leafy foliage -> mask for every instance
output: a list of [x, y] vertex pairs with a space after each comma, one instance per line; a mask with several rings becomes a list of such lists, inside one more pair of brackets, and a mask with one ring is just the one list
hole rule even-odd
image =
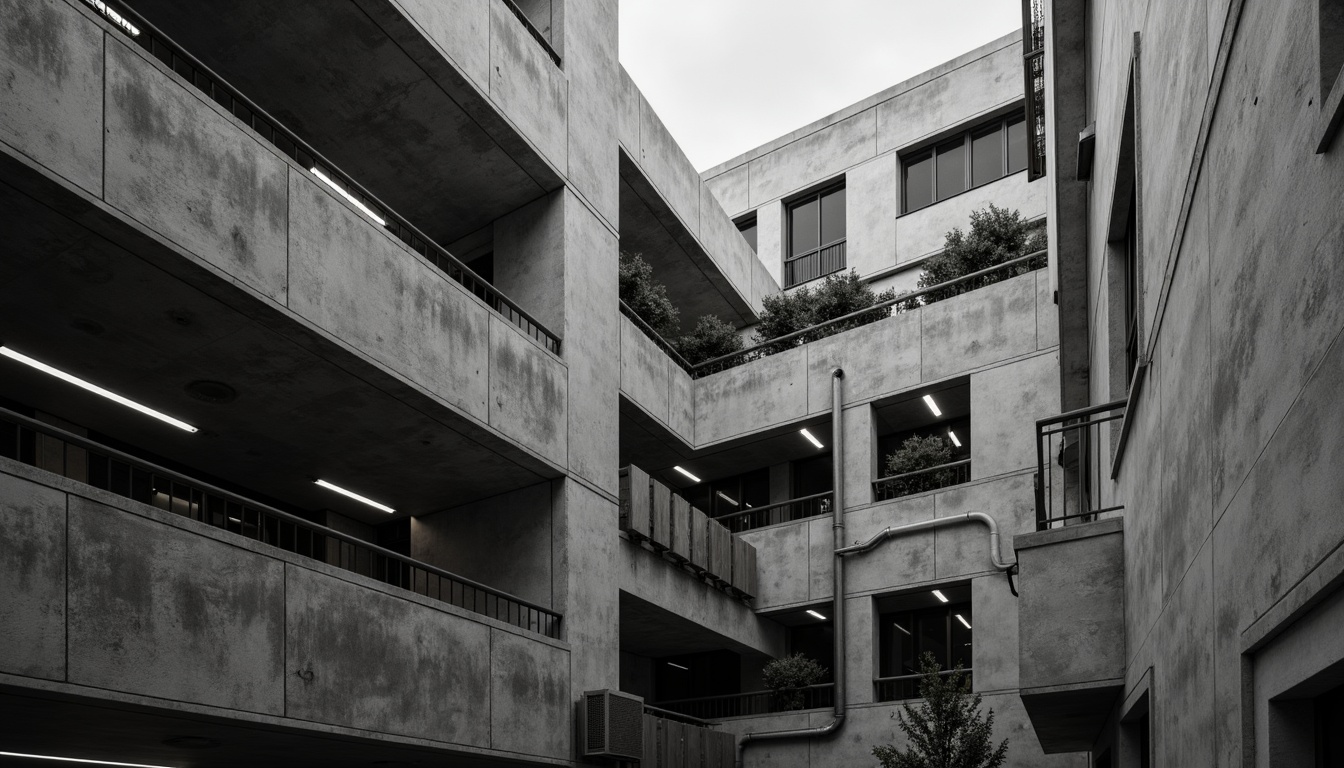
[[940, 667], [931, 653], [924, 653], [920, 660], [922, 677], [919, 690], [923, 702], [917, 706], [907, 702], [897, 714], [898, 726], [910, 742], [904, 750], [889, 744], [874, 746], [873, 754], [884, 768], [998, 768], [1005, 762], [1008, 743], [1006, 739], [995, 748], [991, 739], [994, 717], [992, 708], [986, 716], [980, 713], [981, 695], [971, 693], [971, 683], [959, 664], [951, 675], [939, 675]]
[[692, 365], [724, 355], [740, 351], [743, 347], [743, 342], [735, 327], [713, 315], [704, 315], [699, 318], [695, 327], [691, 333], [680, 338], [675, 343], [678, 352]]
[[672, 336], [679, 328], [679, 311], [668, 298], [666, 286], [654, 279], [652, 268], [643, 258], [642, 254], [621, 251], [619, 257], [619, 297], [624, 303], [661, 336], [666, 338]]
[[[1046, 237], [1044, 229], [1029, 222], [1017, 211], [990, 204], [987, 209], [973, 211], [970, 216], [970, 227], [967, 233], [956, 227], [945, 235], [944, 251], [926, 261], [918, 284], [920, 288], [933, 286], [1045, 249]], [[1042, 256], [965, 282], [926, 294], [922, 298], [902, 302], [902, 311], [921, 305], [938, 301], [1032, 271], [1044, 265], [1046, 259]]]
[[[893, 289], [877, 294], [852, 270], [847, 273], [835, 273], [827, 276], [815, 288], [806, 286], [793, 291], [763, 298], [764, 310], [753, 340], [758, 345], [789, 334], [872, 306], [895, 297]], [[770, 354], [879, 320], [889, 316], [892, 309], [885, 308], [799, 336], [766, 349]]]
[[767, 688], [774, 691], [783, 710], [793, 710], [802, 709], [804, 702], [803, 688], [820, 682], [826, 674], [826, 668], [814, 660], [798, 652], [792, 655], [773, 660], [764, 665], [762, 679]]
[[[914, 435], [902, 442], [901, 446], [886, 457], [886, 476], [900, 475], [949, 463], [952, 459], [952, 445], [948, 439], [940, 435], [924, 437]], [[912, 477], [889, 481], [888, 485], [894, 497], [945, 487], [954, 480], [954, 469], [926, 473]]]

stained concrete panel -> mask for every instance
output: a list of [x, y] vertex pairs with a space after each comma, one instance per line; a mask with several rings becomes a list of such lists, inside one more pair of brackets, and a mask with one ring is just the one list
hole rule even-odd
[[553, 192], [496, 219], [490, 229], [493, 252], [493, 276], [492, 285], [553, 333], [563, 337], [567, 315], [564, 299], [565, 274], [564, 221], [566, 202], [563, 192]]
[[1059, 367], [1058, 352], [1049, 352], [971, 374], [971, 475], [973, 479], [991, 477], [1007, 472], [1034, 467], [1037, 463], [1037, 448], [1034, 421], [1060, 413], [1058, 381]]
[[695, 392], [694, 381], [679, 365], [671, 364], [669, 368], [669, 428], [688, 444], [694, 443], [695, 421]]
[[1163, 561], [1162, 521], [1165, 515], [1162, 487], [1168, 467], [1167, 448], [1157, 437], [1162, 430], [1160, 405], [1163, 362], [1158, 358], [1149, 368], [1143, 396], [1131, 403], [1124, 418], [1132, 421], [1129, 442], [1117, 481], [1120, 487], [1119, 496], [1124, 502], [1125, 598], [1125, 639], [1127, 651], [1132, 654], [1138, 649], [1159, 617], [1165, 593]]
[[846, 118], [790, 143], [774, 151], [750, 161], [749, 176], [749, 206], [759, 206], [768, 201], [776, 200], [809, 185], [821, 182], [875, 156], [876, 112], [867, 110]]
[[574, 651], [571, 661], [571, 702], [581, 691], [617, 687], [619, 683], [619, 666], [616, 662], [620, 651], [619, 566], [617, 549], [621, 542], [614, 529], [620, 510], [617, 503], [571, 479], [554, 485], [559, 497], [554, 506], [557, 510], [556, 571], [557, 609], [565, 615], [565, 639]]
[[489, 393], [489, 424], [502, 433], [526, 445], [557, 464], [566, 464], [568, 437], [567, 368], [533, 342], [519, 333], [511, 324], [492, 314], [490, 318]]
[[671, 359], [631, 321], [623, 315], [620, 319], [621, 329], [621, 353], [620, 358], [621, 392], [653, 416], [665, 424], [670, 422], [669, 406], [670, 392], [670, 369], [672, 365]]
[[640, 128], [640, 147], [637, 159], [645, 174], [691, 234], [698, 237], [700, 231], [699, 213], [701, 192], [701, 181], [693, 166], [647, 100], [641, 97]]
[[68, 681], [72, 683], [172, 700], [275, 715], [284, 714], [284, 566], [280, 562], [147, 517], [143, 517], [73, 495], [69, 499]]
[[1194, 557], [1189, 570], [1183, 574], [1164, 610], [1157, 629], [1150, 641], [1154, 644], [1154, 689], [1165, 693], [1155, 701], [1154, 729], [1171, 737], [1157, 739], [1158, 764], [1196, 768], [1215, 765], [1214, 711], [1212, 706], [1214, 682], [1214, 625], [1212, 570], [1212, 541], [1207, 541]]
[[639, 157], [640, 115], [642, 95], [624, 67], [619, 65], [619, 89], [617, 109], [617, 138], [630, 157]]
[[843, 442], [843, 475], [844, 485], [842, 502], [845, 509], [867, 504], [873, 502], [872, 482], [878, 475], [879, 462], [874, 412], [870, 405], [864, 404], [842, 410]]
[[862, 277], [896, 265], [896, 217], [898, 213], [897, 154], [887, 153], [848, 170], [846, 174], [846, 229], [847, 233], [846, 256], [846, 267], [857, 271]]
[[970, 214], [974, 211], [987, 209], [991, 203], [999, 207], [1017, 211], [1026, 219], [1036, 218], [1047, 213], [1046, 185], [1028, 183], [1026, 171], [1021, 171], [902, 216], [895, 220], [895, 263], [902, 263], [943, 250], [945, 246], [945, 235], [955, 228], [967, 233], [970, 226]]
[[1059, 330], [1059, 315], [1058, 308], [1054, 301], [1053, 290], [1050, 285], [1050, 276], [1049, 269], [1037, 270], [1037, 350], [1044, 350], [1060, 345]]
[[486, 414], [487, 358], [486, 327], [492, 312], [442, 273], [387, 236], [370, 221], [295, 169], [290, 183], [289, 238], [290, 309], [388, 367], [399, 372], [447, 402], [482, 420]]
[[491, 22], [490, 5], [472, 0], [396, 0], [401, 12], [419, 26], [424, 34], [437, 45], [442, 53], [482, 91], [490, 89], [490, 66]]
[[0, 95], [0, 140], [94, 195], [101, 196], [103, 168], [102, 108], [104, 30], [69, 5], [58, 0], [4, 0], [0, 5], [0, 26], [6, 44], [0, 48], [0, 78], [7, 86]]
[[809, 561], [809, 530], [806, 521], [760, 529], [743, 534], [741, 538], [756, 548], [758, 553], [759, 592], [752, 604], [759, 610], [802, 603], [810, 599], [809, 572], [797, 565]]
[[0, 474], [0, 580], [5, 585], [0, 594], [0, 672], [64, 681], [66, 674], [66, 497], [64, 493], [6, 473]]
[[784, 206], [780, 201], [756, 205], [757, 215], [757, 257], [762, 262], [777, 285], [783, 287], [782, 267], [784, 250]]
[[717, 200], [722, 208], [729, 216], [736, 217], [749, 211], [748, 194], [748, 164], [743, 164], [712, 177], [705, 178], [704, 183]]
[[836, 366], [844, 369], [843, 391], [845, 403], [867, 401], [917, 386], [921, 379], [921, 313], [915, 312], [893, 313], [890, 317], [807, 344], [808, 412], [814, 414], [829, 411], [832, 405], [831, 372]]
[[[935, 577], [935, 540], [933, 532], [919, 532], [890, 539], [871, 552], [847, 557], [845, 567], [846, 591], [853, 592], [889, 589], [906, 584], [932, 581]], [[935, 501], [932, 494], [921, 494], [875, 505], [847, 513], [845, 539], [849, 544], [865, 541], [884, 529], [935, 518]]]
[[1000, 691], [1018, 688], [1019, 637], [1018, 600], [1012, 596], [1007, 578], [998, 574], [975, 578], [971, 580], [973, 635], [972, 653], [973, 687], [976, 692]]
[[[571, 187], [581, 194], [606, 222], [615, 227], [619, 217], [619, 178], [616, 115], [619, 99], [617, 7], [614, 0], [603, 2], [566, 5], [559, 15], [564, 27], [564, 74], [567, 79], [568, 111], [568, 180]], [[544, 0], [548, 7], [552, 0]]]
[[[999, 527], [1001, 557], [1011, 563], [1012, 557], [1008, 550], [1012, 535], [1033, 531], [1035, 527], [1035, 508], [1033, 474], [1018, 474], [990, 481], [955, 486], [933, 494], [938, 517], [951, 517], [971, 512], [982, 512], [993, 518]], [[989, 528], [980, 522], [968, 522], [964, 524], [938, 529], [936, 533], [936, 578], [941, 580], [979, 573], [994, 572], [990, 552]]]
[[[845, 681], [846, 689], [845, 698], [849, 704], [867, 704], [874, 702], [875, 694], [872, 680], [878, 676], [878, 668], [876, 664], [875, 639], [879, 636], [875, 623], [876, 617], [872, 597], [865, 595], [845, 600], [845, 636], [846, 658]], [[827, 662], [826, 667], [834, 666]]]
[[494, 749], [566, 760], [570, 755], [570, 738], [574, 730], [571, 723], [572, 708], [570, 704], [569, 651], [498, 629], [492, 629], [490, 637], [490, 746]]
[[751, 266], [755, 258], [755, 253], [732, 221], [720, 206], [708, 187], [702, 185], [700, 189], [700, 242], [723, 275], [750, 301], [753, 272]]
[[985, 53], [982, 57], [966, 63], [949, 75], [934, 78], [876, 106], [876, 145], [879, 152], [897, 149], [955, 126], [970, 117], [1022, 98], [1023, 82], [1020, 40], [1013, 40], [1003, 47]]
[[183, 86], [144, 58], [148, 54], [109, 36], [106, 54], [105, 200], [173, 242], [272, 299], [284, 302], [286, 291], [287, 216], [289, 166], [232, 118], [221, 114], [202, 92]]
[[813, 601], [833, 599], [834, 593], [834, 536], [833, 519], [830, 514], [806, 520], [804, 524], [807, 530], [808, 545], [807, 560], [808, 598]]
[[[777, 295], [780, 291], [780, 286], [778, 281], [765, 264], [758, 256], [753, 255], [750, 264], [752, 275], [752, 295], [751, 300], [753, 309], [758, 315], [764, 312], [764, 299], [769, 296]], [[758, 222], [758, 236], [759, 234], [759, 220]]]
[[507, 7], [500, 3], [490, 3], [490, 10], [490, 98], [526, 138], [562, 173], [568, 168], [567, 146], [568, 124], [567, 81], [565, 76]]
[[1034, 274], [1026, 274], [922, 307], [922, 376], [925, 381], [933, 381], [996, 362], [1032, 352], [1036, 350], [1036, 287]]
[[710, 376], [695, 380], [696, 443], [701, 446], [804, 417], [807, 409], [807, 371], [805, 365], [806, 347], [800, 347]]

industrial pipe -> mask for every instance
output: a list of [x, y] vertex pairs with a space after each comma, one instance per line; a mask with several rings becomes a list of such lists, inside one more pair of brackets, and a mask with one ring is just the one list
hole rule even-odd
[[837, 559], [847, 556], [869, 551], [888, 538], [915, 532], [971, 522], [985, 523], [989, 530], [990, 556], [993, 566], [1000, 571], [1011, 571], [1017, 564], [1003, 561], [1000, 552], [1000, 536], [996, 522], [987, 514], [979, 512], [970, 512], [964, 514], [932, 519], [900, 526], [886, 528], [864, 542], [837, 549], [835, 553]]

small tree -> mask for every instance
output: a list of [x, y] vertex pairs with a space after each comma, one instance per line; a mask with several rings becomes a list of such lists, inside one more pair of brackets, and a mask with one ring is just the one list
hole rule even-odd
[[922, 677], [918, 691], [923, 702], [917, 706], [905, 702], [897, 716], [899, 729], [907, 736], [909, 743], [905, 749], [898, 749], [891, 744], [873, 747], [873, 754], [884, 768], [997, 768], [1005, 763], [1008, 743], [1006, 739], [995, 748], [991, 739], [994, 717], [992, 708], [986, 716], [980, 713], [981, 695], [971, 693], [971, 683], [959, 664], [951, 675], [939, 675], [940, 667], [931, 653], [924, 653], [920, 660]]
[[804, 688], [820, 682], [826, 674], [826, 668], [800, 653], [773, 660], [763, 665], [762, 678], [766, 687], [775, 693], [782, 710], [797, 710], [803, 708], [805, 701]]
[[693, 331], [677, 340], [675, 345], [683, 358], [693, 365], [721, 356], [740, 351], [743, 347], [743, 342], [735, 327], [713, 315], [705, 315], [700, 317]]
[[[926, 288], [1044, 249], [1047, 245], [1044, 229], [1030, 223], [1015, 210], [1006, 209], [990, 204], [987, 209], [973, 211], [970, 216], [970, 227], [967, 233], [956, 227], [946, 234], [944, 250], [926, 262], [917, 287]], [[922, 298], [901, 303], [902, 310], [941, 300], [1037, 269], [1045, 263], [1042, 257], [1024, 262], [1016, 266], [926, 294]]]
[[[753, 340], [756, 344], [762, 344], [792, 333], [872, 306], [895, 297], [893, 289], [877, 294], [852, 270], [847, 273], [832, 273], [814, 287], [803, 286], [790, 292], [767, 297], [763, 301], [763, 312]], [[890, 315], [891, 309], [873, 311], [860, 317], [830, 326], [779, 344], [777, 348], [769, 348], [767, 353], [773, 353], [885, 318]]]
[[654, 278], [652, 268], [643, 258], [641, 254], [621, 251], [619, 255], [619, 298], [656, 332], [665, 338], [669, 338], [675, 334], [679, 325], [679, 311], [668, 298], [666, 287]]
[[[900, 475], [946, 464], [952, 460], [952, 446], [950, 441], [940, 435], [924, 437], [914, 435], [902, 442], [901, 446], [886, 457], [886, 476]], [[949, 469], [926, 473], [888, 482], [893, 496], [905, 495], [944, 487], [954, 480], [954, 471]]]

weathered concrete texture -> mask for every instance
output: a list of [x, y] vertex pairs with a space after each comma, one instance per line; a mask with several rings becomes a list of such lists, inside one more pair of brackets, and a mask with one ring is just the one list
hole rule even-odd
[[818, 183], [875, 156], [873, 137], [876, 129], [876, 114], [870, 110], [842, 120], [788, 144], [778, 150], [751, 161], [749, 171], [749, 204], [754, 206], [779, 198], [812, 184]]
[[9, 474], [0, 473], [0, 576], [4, 588], [0, 592], [0, 672], [62, 681], [66, 675], [66, 495]]
[[144, 58], [149, 54], [109, 36], [106, 51], [106, 128], [105, 199], [111, 205], [135, 217], [166, 238], [274, 300], [285, 302], [286, 287], [288, 165], [224, 114], [197, 89], [182, 86]]
[[748, 301], [752, 301], [754, 290], [753, 285], [754, 271], [752, 266], [757, 260], [754, 252], [731, 219], [725, 214], [708, 187], [700, 185], [700, 224], [699, 237], [710, 257], [723, 275]]
[[472, 0], [394, 0], [400, 11], [420, 25], [426, 35], [438, 45], [442, 53], [481, 90], [488, 91], [490, 86], [490, 60], [491, 20], [490, 5]]
[[846, 667], [845, 671], [846, 699], [849, 704], [866, 704], [875, 702], [875, 692], [872, 680], [878, 676], [877, 653], [878, 647], [873, 638], [878, 637], [877, 616], [872, 597], [866, 596], [845, 599], [845, 624]]
[[1160, 764], [1196, 768], [1216, 765], [1213, 697], [1214, 681], [1214, 622], [1212, 570], [1212, 540], [1207, 540], [1194, 557], [1189, 569], [1175, 586], [1158, 623], [1154, 664], [1154, 688], [1162, 694], [1155, 698], [1154, 718], [1158, 732], [1171, 735], [1180, 734], [1179, 738], [1164, 738], [1156, 741]]
[[[846, 589], [851, 592], [863, 592], [888, 589], [901, 585], [933, 581], [936, 577], [935, 567], [936, 551], [934, 531], [904, 535], [888, 540], [872, 552], [848, 557], [845, 562]], [[849, 513], [845, 515], [847, 543], [865, 541], [884, 529], [935, 518], [935, 494], [924, 494], [876, 505]]]
[[1059, 361], [1058, 352], [1050, 352], [971, 374], [971, 416], [972, 420], [971, 467], [972, 477], [978, 479], [1036, 466], [1038, 457], [1034, 421], [1060, 413], [1058, 381]]
[[556, 579], [554, 585], [556, 610], [564, 616], [564, 639], [575, 651], [571, 663], [570, 701], [575, 701], [582, 691], [619, 687], [620, 633], [618, 536], [615, 529], [620, 509], [618, 503], [573, 480], [555, 482], [556, 535], [553, 544]]
[[621, 329], [621, 392], [665, 425], [669, 423], [669, 402], [671, 395], [670, 370], [674, 365], [670, 358], [631, 321], [623, 315], [620, 319]]
[[567, 315], [564, 299], [565, 274], [564, 228], [565, 195], [557, 191], [536, 200], [496, 220], [491, 227], [494, 272], [492, 284], [554, 333], [562, 335]]
[[759, 593], [752, 603], [758, 610], [787, 605], [799, 604], [809, 600], [809, 585], [810, 569], [799, 568], [797, 564], [809, 561], [809, 526], [801, 522], [786, 525], [769, 527], [742, 534], [742, 539], [756, 548], [758, 555]]
[[705, 184], [728, 215], [737, 216], [749, 210], [748, 193], [748, 164], [742, 164], [733, 169], [712, 177], [705, 178]]
[[[619, 181], [616, 114], [619, 101], [618, 25], [616, 0], [598, 0], [594, 2], [566, 4], [554, 15], [563, 26], [563, 34], [551, 37], [553, 44], [563, 42], [564, 72], [568, 80], [568, 181], [571, 187], [584, 197], [611, 227], [617, 226], [619, 215]], [[552, 19], [552, 0], [528, 0], [524, 10], [540, 29], [540, 18]]]
[[490, 98], [523, 135], [563, 174], [568, 166], [568, 107], [566, 78], [526, 30], [502, 3], [490, 3]]
[[[1117, 480], [1125, 507], [1125, 638], [1126, 652], [1131, 661], [1140, 649], [1161, 612], [1165, 588], [1162, 560], [1163, 546], [1161, 524], [1164, 515], [1162, 488], [1153, 478], [1161, 478], [1167, 465], [1167, 446], [1150, 437], [1159, 434], [1161, 428], [1160, 395], [1162, 374], [1160, 358], [1149, 368], [1144, 395], [1128, 407], [1126, 419], [1133, 420], [1129, 446]], [[1157, 654], [1162, 650], [1152, 647], [1150, 653]], [[1136, 444], [1144, 444], [1143, 450], [1136, 450]]]
[[836, 367], [844, 368], [843, 394], [845, 403], [862, 402], [917, 386], [921, 379], [921, 311], [896, 313], [888, 318], [805, 345], [807, 361], [808, 414], [828, 412], [832, 408], [831, 373]]
[[1036, 288], [1034, 275], [1026, 274], [947, 299], [922, 308], [922, 376], [925, 381], [936, 380], [1036, 350]]
[[757, 206], [757, 257], [765, 265], [776, 284], [783, 286], [783, 255], [785, 239], [784, 226], [784, 207], [781, 202], [776, 201]]
[[[982, 512], [993, 518], [999, 527], [1001, 542], [1001, 556], [1008, 561], [1012, 560], [1008, 550], [1012, 535], [1031, 532], [1035, 527], [1033, 474], [1017, 474], [986, 482], [972, 483], [951, 487], [933, 495], [937, 517], [950, 517], [971, 512]], [[935, 530], [936, 548], [935, 578], [944, 580], [975, 573], [993, 572], [988, 528], [983, 523], [968, 523]]]
[[805, 347], [778, 354], [695, 381], [696, 444], [705, 445], [806, 416], [808, 399], [808, 382], [805, 364], [807, 351]]
[[890, 152], [846, 171], [846, 266], [864, 276], [895, 265], [897, 260], [896, 232], [899, 207], [898, 159], [896, 153]]
[[491, 313], [489, 320], [490, 355], [489, 360], [489, 425], [558, 464], [565, 465], [567, 453], [567, 368], [529, 339], [521, 335], [514, 326]]
[[973, 687], [976, 692], [1000, 691], [1019, 688], [1019, 600], [1011, 595], [1006, 577], [1002, 575], [976, 577], [971, 580], [974, 641], [972, 651]]
[[693, 167], [660, 118], [641, 94], [640, 103], [640, 141], [637, 159], [655, 187], [691, 233], [699, 235], [700, 227], [699, 213], [700, 205], [700, 180]]
[[[564, 759], [570, 758], [573, 708], [570, 703], [569, 670], [570, 652], [505, 631], [492, 628], [490, 636], [489, 663], [490, 667], [490, 746], [494, 749]], [[466, 700], [465, 705], [479, 707], [479, 700]]]
[[289, 216], [289, 308], [391, 369], [398, 371], [446, 401], [481, 420], [487, 419], [487, 326], [494, 314], [442, 273], [381, 232], [376, 225], [298, 170], [291, 169]]
[[632, 158], [638, 158], [640, 145], [640, 125], [643, 95], [622, 65], [619, 69], [619, 87], [617, 110], [617, 137], [619, 143]]
[[0, 5], [0, 31], [5, 42], [0, 48], [0, 78], [7, 86], [0, 94], [0, 140], [95, 195], [102, 195], [103, 140], [102, 136], [103, 30], [70, 5], [59, 0], [4, 0]]
[[845, 509], [868, 504], [873, 501], [872, 485], [873, 479], [883, 474], [879, 468], [880, 460], [877, 449], [877, 437], [874, 413], [872, 407], [866, 404], [842, 410], [843, 444], [843, 468], [844, 490], [842, 504]]
[[900, 263], [943, 250], [946, 234], [955, 228], [965, 232], [969, 230], [971, 212], [987, 208], [991, 203], [999, 207], [1018, 211], [1024, 218], [1031, 219], [1046, 214], [1046, 187], [1041, 184], [1028, 184], [1026, 171], [1022, 171], [970, 190], [943, 201], [901, 216], [895, 220], [895, 263]]
[[187, 531], [76, 496], [69, 497], [68, 681], [72, 683], [180, 701], [275, 715], [285, 714], [283, 695], [285, 673], [284, 566], [279, 562]]
[[1053, 291], [1051, 287], [1049, 270], [1038, 270], [1037, 275], [1037, 350], [1044, 350], [1060, 345], [1059, 322], [1059, 311], [1054, 302]]

